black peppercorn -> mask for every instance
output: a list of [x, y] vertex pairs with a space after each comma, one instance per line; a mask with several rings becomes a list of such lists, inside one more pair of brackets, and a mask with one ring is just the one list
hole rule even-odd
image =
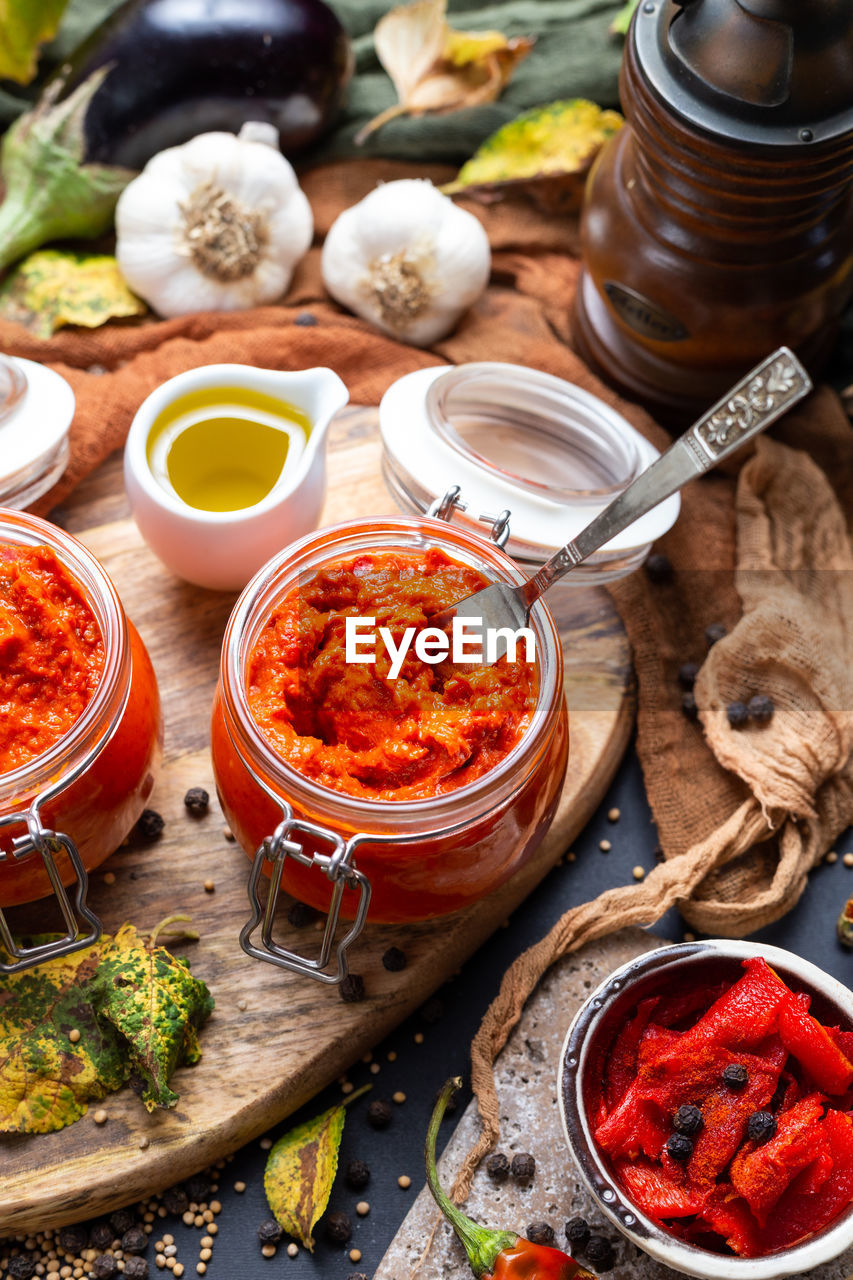
[[703, 1127], [703, 1119], [701, 1111], [695, 1105], [685, 1104], [678, 1107], [673, 1118], [673, 1127], [677, 1133], [691, 1137], [698, 1133]]
[[262, 1222], [257, 1229], [257, 1233], [258, 1239], [261, 1245], [272, 1244], [278, 1244], [284, 1234], [281, 1226], [275, 1219], [270, 1219]]
[[325, 1224], [325, 1234], [332, 1243], [343, 1245], [349, 1241], [352, 1235], [352, 1224], [349, 1218], [345, 1213], [338, 1211], [328, 1215]]
[[490, 1178], [497, 1182], [503, 1182], [507, 1180], [510, 1172], [510, 1162], [507, 1156], [501, 1152], [495, 1152], [489, 1156], [486, 1162], [486, 1170]]
[[149, 1242], [149, 1237], [141, 1227], [137, 1226], [133, 1226], [121, 1236], [121, 1249], [126, 1254], [141, 1254], [147, 1249]]
[[370, 1178], [370, 1167], [363, 1161], [357, 1159], [350, 1162], [347, 1167], [345, 1174], [345, 1180], [348, 1186], [355, 1190], [360, 1190], [367, 1186]]
[[318, 912], [313, 908], [306, 904], [299, 901], [294, 901], [287, 910], [287, 919], [292, 926], [298, 928], [305, 927], [315, 922], [318, 918]]
[[775, 1116], [770, 1111], [756, 1111], [749, 1118], [747, 1128], [748, 1139], [756, 1143], [765, 1143], [774, 1136], [777, 1130], [777, 1122]]
[[367, 1120], [371, 1127], [378, 1130], [384, 1130], [391, 1124], [393, 1115], [392, 1109], [389, 1103], [384, 1100], [377, 1099], [373, 1101], [368, 1105], [367, 1112]]
[[312, 327], [317, 325], [318, 321], [315, 315], [308, 311], [301, 311], [294, 319], [293, 323], [300, 327]]
[[66, 1252], [75, 1256], [81, 1254], [88, 1246], [89, 1233], [85, 1227], [80, 1225], [72, 1225], [61, 1228], [57, 1236], [57, 1242], [60, 1248]]
[[36, 1264], [32, 1255], [28, 1253], [24, 1253], [15, 1256], [9, 1259], [6, 1269], [9, 1277], [13, 1280], [30, 1280], [34, 1273]]
[[350, 973], [339, 984], [338, 990], [341, 1000], [346, 1003], [356, 1003], [365, 1000], [365, 991], [364, 980], [360, 974]]
[[517, 1179], [523, 1181], [531, 1180], [534, 1176], [536, 1166], [534, 1157], [528, 1153], [518, 1153], [512, 1157], [511, 1168], [512, 1175]]
[[152, 809], [144, 809], [136, 825], [136, 832], [146, 841], [156, 841], [161, 835], [165, 825], [161, 815]]
[[118, 1266], [116, 1260], [112, 1254], [102, 1253], [91, 1262], [91, 1274], [94, 1280], [111, 1280], [118, 1275]]
[[188, 789], [184, 797], [184, 804], [189, 813], [195, 816], [201, 816], [207, 812], [209, 805], [209, 794], [203, 787], [193, 787]]
[[191, 1202], [200, 1203], [207, 1201], [210, 1195], [211, 1184], [209, 1180], [202, 1175], [196, 1175], [188, 1180], [184, 1187]]
[[188, 1210], [189, 1198], [184, 1188], [178, 1184], [168, 1189], [163, 1193], [162, 1202], [168, 1213], [176, 1216], [180, 1216]]
[[443, 1015], [444, 1009], [442, 1002], [438, 997], [432, 997], [421, 1007], [420, 1014], [421, 1019], [428, 1025], [432, 1025], [438, 1022]]
[[748, 1082], [748, 1073], [746, 1067], [741, 1064], [737, 1064], [733, 1063], [726, 1066], [722, 1073], [722, 1079], [728, 1088], [735, 1091], [744, 1088]]
[[114, 1237], [120, 1237], [133, 1226], [137, 1225], [137, 1219], [135, 1214], [129, 1209], [121, 1209], [112, 1213], [109, 1218], [110, 1227], [113, 1229]]
[[749, 700], [747, 705], [749, 714], [753, 720], [759, 723], [767, 723], [773, 717], [774, 711], [774, 704], [771, 698], [766, 695], [756, 695]]
[[688, 720], [695, 722], [698, 718], [698, 707], [696, 703], [695, 697], [692, 691], [688, 691], [682, 695], [681, 704], [682, 712]]
[[650, 581], [656, 584], [667, 582], [673, 577], [673, 567], [668, 557], [660, 553], [656, 553], [648, 556], [644, 565], [645, 572]]
[[90, 1230], [89, 1237], [89, 1247], [102, 1251], [109, 1249], [117, 1235], [110, 1224], [106, 1222], [101, 1221], [95, 1223]]
[[565, 1235], [570, 1247], [570, 1252], [574, 1250], [583, 1251], [591, 1235], [589, 1224], [583, 1217], [577, 1216], [565, 1221]]
[[599, 1271], [606, 1271], [612, 1269], [615, 1263], [615, 1252], [612, 1243], [604, 1237], [597, 1235], [591, 1235], [585, 1249], [585, 1258]]
[[717, 622], [707, 626], [704, 633], [707, 646], [710, 648], [727, 634], [727, 630], [724, 624]]
[[668, 1139], [666, 1145], [666, 1151], [672, 1159], [682, 1163], [689, 1160], [693, 1153], [693, 1143], [689, 1137], [682, 1133], [674, 1133]]
[[534, 1244], [553, 1246], [555, 1241], [555, 1234], [553, 1228], [546, 1222], [535, 1222], [528, 1225], [525, 1232], [525, 1236], [527, 1240]]
[[734, 728], [740, 728], [747, 724], [749, 717], [749, 712], [746, 704], [741, 701], [734, 701], [726, 705], [726, 714], [729, 725]]
[[678, 671], [678, 682], [685, 690], [692, 690], [694, 686], [699, 670], [699, 665], [694, 662], [688, 662], [681, 665]]
[[407, 958], [404, 952], [396, 946], [392, 946], [386, 950], [382, 957], [382, 963], [385, 969], [391, 972], [397, 972], [405, 969], [407, 962]]
[[132, 1255], [124, 1259], [124, 1265], [123, 1276], [128, 1280], [147, 1280], [149, 1273], [149, 1266], [147, 1261], [143, 1257]]

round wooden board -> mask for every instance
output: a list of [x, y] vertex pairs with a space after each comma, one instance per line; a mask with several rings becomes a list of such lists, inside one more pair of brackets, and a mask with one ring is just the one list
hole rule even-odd
[[[566, 689], [571, 725], [570, 763], [561, 803], [552, 829], [528, 866], [492, 897], [454, 916], [407, 926], [370, 926], [351, 952], [351, 965], [364, 976], [368, 997], [362, 1004], [343, 1004], [336, 990], [245, 957], [236, 939], [248, 915], [247, 857], [224, 837], [224, 822], [214, 799], [204, 819], [191, 818], [182, 800], [190, 785], [214, 790], [207, 743], [210, 708], [217, 674], [221, 636], [235, 597], [198, 590], [173, 578], [146, 549], [127, 510], [118, 458], [112, 458], [52, 517], [83, 540], [106, 565], [151, 653], [165, 706], [165, 757], [151, 803], [166, 819], [165, 833], [155, 845], [126, 844], [92, 878], [91, 900], [109, 933], [128, 919], [145, 932], [167, 915], [179, 911], [190, 915], [202, 939], [181, 949], [214, 994], [217, 1008], [202, 1033], [203, 1058], [196, 1067], [178, 1070], [172, 1083], [181, 1097], [175, 1109], [148, 1115], [129, 1088], [105, 1099], [108, 1123], [96, 1127], [90, 1112], [57, 1134], [1, 1137], [0, 1235], [42, 1229], [92, 1217], [172, 1184], [261, 1134], [338, 1077], [444, 982], [535, 886], [582, 828], [603, 796], [628, 741], [633, 717], [632, 677], [628, 641], [609, 596], [601, 588], [562, 588], [555, 603], [565, 637]], [[329, 441], [329, 495], [323, 523], [393, 510], [380, 470], [381, 451], [375, 409], [347, 409], [335, 419]], [[385, 971], [380, 956], [393, 943], [404, 947], [409, 963], [400, 974]], [[309, 945], [317, 938], [311, 926], [293, 941]]]

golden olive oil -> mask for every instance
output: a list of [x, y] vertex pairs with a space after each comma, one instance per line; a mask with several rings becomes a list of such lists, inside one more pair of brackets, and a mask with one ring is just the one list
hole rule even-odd
[[156, 480], [188, 505], [203, 511], [222, 512], [246, 509], [262, 501], [276, 485], [289, 462], [296, 465], [311, 432], [310, 418], [295, 406], [262, 393], [237, 387], [218, 387], [191, 392], [180, 397], [157, 417], [148, 436], [147, 459]]

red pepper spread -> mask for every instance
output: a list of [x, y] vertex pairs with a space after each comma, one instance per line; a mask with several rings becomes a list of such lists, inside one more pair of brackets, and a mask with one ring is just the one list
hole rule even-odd
[[436, 549], [363, 553], [330, 563], [288, 593], [275, 608], [253, 647], [248, 663], [247, 688], [252, 716], [271, 747], [289, 765], [321, 785], [369, 800], [414, 800], [452, 792], [489, 772], [512, 750], [529, 724], [535, 706], [535, 666], [526, 662], [523, 645], [512, 664], [504, 657], [493, 666], [453, 664], [450, 657], [434, 665], [420, 661], [411, 643], [397, 678], [389, 678], [391, 660], [379, 635], [365, 648], [376, 653], [376, 663], [346, 662], [345, 623], [347, 616], [376, 619], [375, 628], [388, 627], [397, 647], [407, 627], [423, 630], [436, 612], [489, 584], [483, 574]]
[[810, 996], [792, 991], [762, 959], [744, 961], [745, 974], [733, 985], [703, 986], [641, 1001], [615, 1037], [592, 1102], [595, 1140], [608, 1155], [619, 1182], [648, 1215], [686, 1243], [754, 1258], [792, 1245], [829, 1225], [853, 1201], [853, 1032], [827, 1027], [810, 1014]]
[[0, 774], [21, 767], [53, 746], [79, 719], [94, 693], [104, 666], [103, 642], [98, 623], [78, 584], [49, 548], [0, 544]]

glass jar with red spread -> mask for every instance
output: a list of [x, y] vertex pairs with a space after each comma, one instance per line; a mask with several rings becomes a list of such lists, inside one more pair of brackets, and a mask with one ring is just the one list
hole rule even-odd
[[20, 946], [0, 909], [0, 973], [13, 971], [92, 943], [98, 936], [100, 925], [86, 904], [87, 871], [99, 865], [121, 842], [138, 819], [152, 788], [162, 746], [160, 702], [156, 679], [144, 644], [126, 617], [114, 585], [96, 558], [77, 540], [46, 521], [24, 512], [0, 509], [0, 787], [0, 908], [5, 909], [57, 895], [67, 933], [51, 942], [28, 947]]
[[[344, 953], [370, 910], [370, 921], [389, 922], [424, 919], [450, 913], [482, 898], [503, 884], [530, 858], [553, 818], [566, 768], [568, 736], [559, 635], [549, 612], [540, 602], [531, 613], [536, 659], [525, 675], [523, 650], [512, 676], [507, 674], [508, 658], [470, 678], [455, 667], [434, 678], [425, 665], [405, 667], [400, 682], [337, 657], [346, 611], [374, 609], [380, 626], [387, 603], [385, 589], [404, 592], [391, 611], [397, 622], [451, 604], [492, 581], [518, 583], [524, 576], [510, 558], [484, 536], [433, 518], [389, 518], [335, 525], [294, 544], [265, 566], [244, 591], [227, 626], [212, 724], [212, 762], [223, 810], [240, 845], [255, 859], [250, 884], [256, 912], [241, 938], [247, 952], [332, 982], [346, 972]], [[273, 920], [279, 887], [329, 915], [319, 960], [306, 961], [273, 941]], [[326, 975], [338, 916], [355, 921], [338, 948], [338, 974]], [[263, 925], [263, 946], [251, 941], [263, 913], [258, 892], [263, 869], [273, 874]], [[302, 643], [314, 648], [302, 669], [287, 665]], [[388, 711], [386, 700], [404, 704]]]

